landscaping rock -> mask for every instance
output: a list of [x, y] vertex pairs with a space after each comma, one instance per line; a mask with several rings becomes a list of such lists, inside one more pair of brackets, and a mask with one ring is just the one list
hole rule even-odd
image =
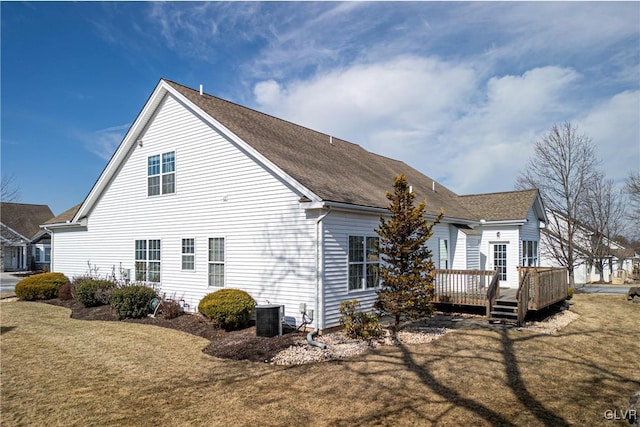
[[630, 287], [627, 293], [627, 300], [633, 300], [635, 296], [640, 297], [640, 287]]

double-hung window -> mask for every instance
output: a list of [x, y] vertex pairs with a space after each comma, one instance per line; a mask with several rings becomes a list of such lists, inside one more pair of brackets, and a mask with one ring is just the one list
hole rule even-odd
[[161, 251], [160, 244], [160, 240], [135, 240], [135, 279], [139, 281], [160, 282]]
[[181, 262], [182, 270], [195, 270], [195, 241], [192, 237], [187, 239], [182, 239], [181, 252]]
[[439, 239], [439, 269], [449, 269], [449, 256], [448, 239]]
[[148, 175], [148, 196], [154, 196], [162, 194], [168, 194], [175, 193], [175, 151], [173, 151], [157, 155], [149, 156], [147, 169]]
[[522, 256], [521, 265], [527, 267], [533, 267], [538, 266], [538, 241], [528, 241], [522, 240]]
[[209, 247], [208, 260], [209, 262], [208, 285], [214, 287], [224, 287], [225, 253], [225, 238], [209, 238]]
[[379, 239], [376, 237], [354, 236], [349, 236], [348, 267], [348, 282], [349, 290], [359, 290], [376, 288], [379, 284], [380, 280], [379, 273], [379, 260], [378, 243]]

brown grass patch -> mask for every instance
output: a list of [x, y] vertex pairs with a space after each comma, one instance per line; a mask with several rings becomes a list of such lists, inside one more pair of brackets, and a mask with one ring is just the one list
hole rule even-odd
[[629, 396], [640, 389], [640, 373], [637, 365], [640, 343], [637, 337], [640, 305], [626, 302], [623, 296], [576, 294], [573, 309], [581, 317], [553, 335], [514, 329], [458, 329], [430, 343], [381, 348], [355, 359], [289, 367], [214, 358], [201, 352], [210, 343], [205, 339], [159, 327], [121, 322], [82, 321], [69, 318], [69, 309], [39, 303], [1, 302], [1, 407], [2, 425], [345, 425], [548, 425], [617, 425], [604, 419], [604, 410], [627, 409]]

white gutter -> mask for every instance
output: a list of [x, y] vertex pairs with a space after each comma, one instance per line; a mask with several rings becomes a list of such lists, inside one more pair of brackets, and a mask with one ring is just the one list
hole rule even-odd
[[321, 222], [332, 212], [331, 207], [327, 207], [327, 211], [316, 219], [316, 275], [315, 298], [314, 309], [315, 307], [315, 329], [318, 330], [320, 325], [319, 318], [320, 320], [320, 290], [322, 282], [322, 277], [323, 271], [322, 267], [323, 259], [323, 244], [322, 246], [323, 239], [321, 239], [320, 232]]

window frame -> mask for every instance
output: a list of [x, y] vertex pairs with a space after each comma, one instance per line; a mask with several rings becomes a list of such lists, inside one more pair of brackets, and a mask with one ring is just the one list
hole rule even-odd
[[521, 266], [526, 267], [539, 267], [539, 241], [535, 240], [522, 240], [521, 247]]
[[[347, 288], [348, 292], [360, 292], [378, 289], [381, 285], [380, 268], [381, 261], [378, 247], [379, 247], [380, 236], [364, 235], [347, 235]], [[360, 240], [360, 245], [362, 245], [362, 251], [354, 251], [352, 245], [352, 241]], [[351, 284], [359, 282], [359, 286], [355, 287]], [[357, 253], [357, 260], [351, 257]], [[352, 272], [357, 273], [352, 276]], [[373, 243], [370, 246], [369, 242]]]
[[[196, 238], [181, 238], [181, 271], [189, 272], [196, 270], [195, 259]], [[185, 257], [191, 258], [190, 259], [191, 268], [185, 268]], [[189, 252], [185, 252], [185, 248], [192, 250]], [[187, 246], [185, 246], [185, 242], [187, 242]], [[190, 245], [188, 244], [190, 240]]]
[[[134, 277], [136, 281], [156, 283], [161, 283], [162, 274], [161, 273], [162, 263], [161, 259], [162, 251], [162, 243], [161, 239], [136, 239], [134, 243]], [[140, 243], [144, 242], [144, 248]]]
[[[443, 269], [446, 270], [450, 269], [450, 261], [449, 244], [449, 240], [444, 238], [439, 238], [438, 261], [439, 269]], [[446, 262], [443, 267], [443, 260]], [[443, 253], [446, 255], [443, 259]], [[444, 252], [443, 249], [443, 243], [444, 245]]]
[[[207, 286], [211, 288], [221, 289], [226, 287], [226, 262], [227, 256], [226, 252], [227, 248], [227, 240], [225, 236], [218, 236], [214, 237], [209, 237], [208, 240], [207, 263]], [[212, 255], [217, 254], [212, 247], [212, 243], [216, 241], [222, 241], [222, 254], [221, 259], [212, 259]], [[211, 279], [214, 277], [220, 277], [220, 272], [212, 272], [212, 266], [221, 266], [221, 276], [222, 278], [221, 283], [213, 283], [217, 281]]]
[[176, 193], [176, 149], [159, 154], [155, 154], [147, 156], [147, 197], [154, 197]]

